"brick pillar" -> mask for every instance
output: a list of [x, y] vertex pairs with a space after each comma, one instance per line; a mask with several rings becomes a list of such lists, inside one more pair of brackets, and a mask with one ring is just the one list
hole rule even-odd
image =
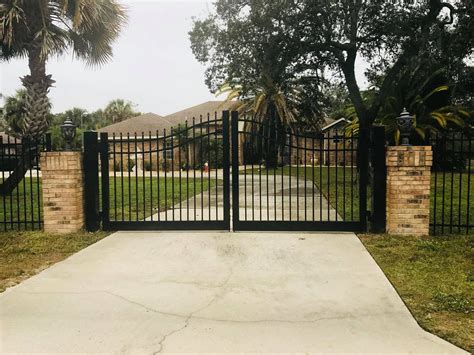
[[402, 235], [408, 235], [421, 236], [429, 234], [430, 192], [430, 182], [432, 159], [432, 154], [431, 147], [427, 146], [396, 146], [394, 147], [388, 147], [386, 156], [387, 174], [387, 233]]
[[44, 231], [46, 232], [63, 234], [76, 232], [82, 229], [85, 221], [84, 216], [84, 197], [82, 159], [82, 153], [78, 152], [46, 152], [41, 154], [41, 167], [44, 213]]

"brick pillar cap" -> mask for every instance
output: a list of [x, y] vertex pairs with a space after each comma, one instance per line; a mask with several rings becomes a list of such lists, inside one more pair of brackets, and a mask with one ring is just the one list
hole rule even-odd
[[82, 155], [82, 152], [80, 151], [63, 151], [61, 152], [44, 152], [40, 153], [43, 155], [52, 156], [71, 156]]
[[386, 148], [389, 151], [431, 151], [433, 147], [429, 146], [390, 146]]

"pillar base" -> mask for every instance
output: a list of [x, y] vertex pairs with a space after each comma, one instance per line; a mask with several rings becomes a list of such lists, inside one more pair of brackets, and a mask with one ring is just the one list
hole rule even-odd
[[432, 151], [430, 146], [396, 146], [387, 148], [386, 162], [387, 170], [387, 233], [401, 235], [425, 236], [429, 234], [430, 206], [430, 184], [432, 160]]
[[50, 233], [62, 234], [73, 233], [82, 230], [84, 226], [84, 187], [82, 164], [82, 152], [44, 152], [41, 156], [40, 164], [41, 164], [43, 203], [44, 231]]

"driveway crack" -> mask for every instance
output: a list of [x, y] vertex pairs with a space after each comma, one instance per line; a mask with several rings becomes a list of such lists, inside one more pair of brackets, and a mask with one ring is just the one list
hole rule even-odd
[[190, 313], [185, 320], [183, 326], [168, 333], [164, 335], [161, 339], [158, 344], [160, 348], [152, 354], [160, 354], [163, 349], [165, 341], [170, 337], [188, 327], [190, 320], [198, 313], [208, 308], [226, 293], [228, 284], [230, 280], [234, 273], [234, 266], [232, 266], [228, 275], [224, 281], [219, 285], [217, 289], [219, 290], [206, 305]]
[[[313, 323], [326, 320], [337, 320], [354, 319], [372, 317], [400, 315], [405, 313], [399, 311], [376, 313], [352, 314], [348, 314], [337, 316], [329, 316], [310, 319], [267, 319], [245, 320], [236, 320], [196, 316], [196, 314], [208, 308], [220, 298], [224, 292], [217, 292], [206, 305], [194, 311], [187, 315], [162, 311], [155, 309], [135, 301], [129, 299], [121, 295], [108, 291], [97, 290], [99, 291], [93, 291], [71, 292], [67, 291], [37, 292], [14, 291], [18, 293], [35, 294], [95, 294], [99, 293], [106, 294], [116, 297], [123, 301], [139, 307], [146, 310], [157, 314], [179, 318], [184, 318], [184, 323], [188, 322], [192, 319], [196, 319], [205, 321], [222, 322], [241, 324], [272, 323], [286, 323], [290, 324]], [[221, 287], [225, 287], [229, 280], [227, 282], [221, 283]], [[180, 327], [180, 329], [186, 327]]]

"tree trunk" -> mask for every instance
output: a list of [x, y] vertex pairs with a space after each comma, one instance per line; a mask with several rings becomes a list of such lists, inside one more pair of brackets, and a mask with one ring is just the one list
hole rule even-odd
[[25, 106], [26, 111], [22, 136], [23, 148], [25, 151], [14, 170], [4, 182], [0, 186], [0, 194], [4, 196], [10, 194], [20, 183], [28, 170], [32, 168], [35, 156], [41, 141], [49, 126], [49, 122], [48, 118], [50, 111], [50, 105], [47, 95], [54, 82], [51, 78], [51, 75], [46, 75], [46, 59], [42, 58], [39, 45], [34, 43], [28, 51], [30, 74], [21, 79], [24, 86], [27, 92]]
[[265, 143], [264, 145], [265, 153], [265, 163], [268, 168], [277, 168], [278, 164], [278, 157], [280, 149], [279, 145], [277, 141], [277, 133], [276, 133], [278, 129], [277, 125], [279, 121], [277, 117], [278, 114], [273, 103], [271, 103], [269, 109], [268, 118], [263, 121], [263, 130], [264, 134], [263, 138]]
[[51, 78], [51, 75], [46, 75], [46, 59], [41, 57], [40, 48], [38, 44], [34, 44], [28, 52], [30, 75], [24, 76], [21, 80], [27, 92], [25, 107], [26, 111], [25, 124], [23, 132], [23, 137], [33, 142], [38, 142], [46, 132], [49, 126], [49, 122], [48, 118], [50, 111], [50, 106], [48, 98], [48, 93], [54, 82]]
[[354, 106], [356, 112], [359, 119], [359, 127], [362, 128], [370, 128], [370, 127], [375, 119], [374, 115], [369, 111], [365, 104], [361, 94], [360, 89], [358, 85], [355, 73], [355, 65], [357, 53], [356, 50], [350, 50], [347, 54], [347, 58], [344, 60], [340, 59], [340, 64], [346, 83], [350, 99]]
[[39, 144], [31, 144], [27, 141], [23, 140], [21, 147], [22, 151], [16, 153], [20, 157], [18, 162], [14, 169], [9, 176], [0, 186], [0, 195], [5, 196], [10, 195], [23, 179], [27, 171], [33, 167], [34, 159], [38, 154]]

